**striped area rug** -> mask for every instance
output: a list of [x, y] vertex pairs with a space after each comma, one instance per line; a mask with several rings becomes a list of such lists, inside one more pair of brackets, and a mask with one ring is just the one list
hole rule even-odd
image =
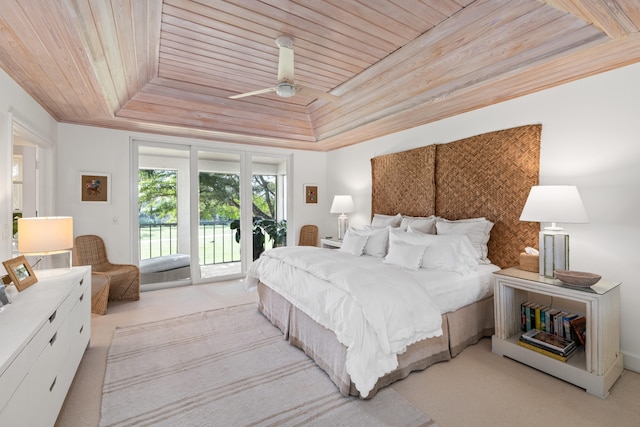
[[432, 420], [388, 386], [370, 400], [343, 397], [322, 370], [302, 352], [283, 339], [281, 332], [259, 313], [255, 304], [250, 304], [194, 314], [167, 320], [116, 329], [109, 351], [103, 393], [100, 426], [383, 426], [438, 426]]

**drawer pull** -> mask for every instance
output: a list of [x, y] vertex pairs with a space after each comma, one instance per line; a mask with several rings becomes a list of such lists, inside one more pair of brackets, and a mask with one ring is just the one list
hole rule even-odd
[[83, 294], [79, 297], [79, 301], [83, 301], [84, 297], [84, 294]]
[[49, 341], [50, 345], [52, 346], [55, 342], [57, 339], [57, 332], [56, 332]]
[[57, 311], [55, 311], [49, 318], [49, 322], [52, 323], [56, 317]]
[[83, 284], [84, 278], [83, 278], [79, 281], [79, 285], [81, 286]]
[[79, 334], [82, 334], [84, 327], [84, 325], [82, 325], [79, 331]]
[[57, 377], [55, 378], [54, 379], [50, 387], [49, 388], [50, 393], [53, 389], [56, 383], [57, 379]]

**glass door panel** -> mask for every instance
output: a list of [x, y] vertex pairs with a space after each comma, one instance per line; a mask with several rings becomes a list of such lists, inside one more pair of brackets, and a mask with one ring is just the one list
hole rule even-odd
[[240, 172], [241, 158], [240, 154], [199, 150], [197, 154], [198, 172], [198, 222], [199, 270], [201, 279], [217, 279], [225, 277], [240, 275], [242, 271], [240, 221], [241, 214], [240, 187], [241, 176]]
[[263, 251], [275, 247], [287, 245], [287, 163], [287, 157], [282, 157], [259, 155], [252, 155], [251, 160], [252, 183], [253, 241], [253, 259], [257, 259]]
[[190, 232], [190, 196], [189, 149], [180, 147], [172, 148], [161, 146], [153, 146], [139, 145], [138, 150], [138, 250], [141, 275], [141, 285], [155, 284], [169, 282], [187, 282], [191, 279]]

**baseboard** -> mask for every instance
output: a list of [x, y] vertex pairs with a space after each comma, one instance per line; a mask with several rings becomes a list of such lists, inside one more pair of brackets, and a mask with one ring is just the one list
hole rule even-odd
[[623, 354], [624, 360], [624, 368], [635, 372], [640, 373], [640, 357], [636, 355], [629, 354], [624, 352], [620, 352]]

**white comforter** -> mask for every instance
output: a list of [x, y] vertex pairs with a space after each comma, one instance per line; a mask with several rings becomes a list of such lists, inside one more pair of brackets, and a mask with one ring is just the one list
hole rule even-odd
[[362, 397], [367, 396], [379, 378], [397, 367], [397, 355], [403, 353], [408, 345], [423, 339], [442, 335], [440, 310], [433, 302], [424, 286], [406, 270], [385, 264], [370, 257], [357, 257], [343, 252], [312, 247], [283, 247], [267, 251], [249, 267], [247, 278], [250, 282], [259, 280], [285, 297], [314, 320], [335, 333], [339, 341], [347, 348], [346, 369]]

